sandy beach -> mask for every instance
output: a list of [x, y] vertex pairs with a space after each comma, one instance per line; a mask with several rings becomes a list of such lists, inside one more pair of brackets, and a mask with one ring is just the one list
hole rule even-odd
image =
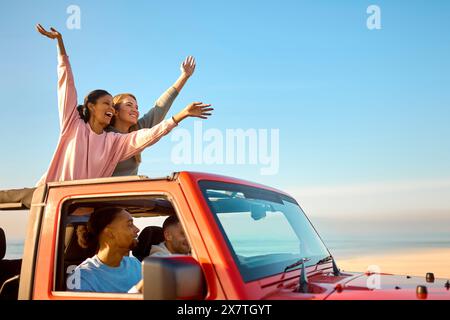
[[336, 258], [339, 268], [345, 271], [367, 271], [369, 266], [376, 265], [380, 267], [380, 272], [407, 275], [424, 276], [428, 272], [433, 272], [436, 278], [443, 278], [450, 279], [450, 248], [435, 248], [431, 249], [409, 250], [384, 254], [379, 254], [367, 256], [362, 256], [354, 258], [341, 259], [337, 256]]

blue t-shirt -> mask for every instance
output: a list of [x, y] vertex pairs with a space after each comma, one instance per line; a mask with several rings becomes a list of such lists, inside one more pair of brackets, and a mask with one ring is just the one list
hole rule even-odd
[[74, 282], [79, 284], [73, 288], [68, 288], [74, 291], [90, 292], [126, 293], [142, 279], [141, 270], [141, 264], [139, 260], [134, 257], [124, 256], [119, 267], [111, 267], [101, 262], [97, 255], [87, 259], [76, 268], [70, 277], [79, 277], [79, 281]]

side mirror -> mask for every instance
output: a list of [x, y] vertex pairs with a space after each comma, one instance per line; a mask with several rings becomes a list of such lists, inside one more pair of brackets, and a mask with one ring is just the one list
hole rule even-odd
[[205, 290], [206, 284], [201, 267], [197, 261], [190, 256], [171, 256], [167, 257], [148, 257], [143, 260], [143, 277], [144, 281], [143, 290], [143, 295], [145, 300], [196, 300], [203, 299], [205, 295]]

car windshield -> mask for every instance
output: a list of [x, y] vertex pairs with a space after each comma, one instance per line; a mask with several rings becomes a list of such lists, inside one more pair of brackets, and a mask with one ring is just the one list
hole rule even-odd
[[310, 258], [305, 266], [313, 265], [330, 254], [306, 216], [295, 200], [285, 195], [263, 189], [241, 185], [209, 181], [200, 181], [199, 184], [205, 198], [219, 225], [233, 255], [236, 263], [245, 282], [251, 281], [273, 275], [282, 273], [286, 267], [302, 258]]

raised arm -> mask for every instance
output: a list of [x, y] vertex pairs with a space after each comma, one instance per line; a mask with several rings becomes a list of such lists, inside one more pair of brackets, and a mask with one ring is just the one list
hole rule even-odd
[[154, 107], [147, 112], [138, 122], [139, 128], [150, 128], [158, 124], [164, 119], [172, 105], [174, 101], [188, 80], [193, 74], [195, 70], [196, 64], [194, 57], [190, 56], [183, 61], [180, 67], [181, 74], [174, 84], [167, 90], [161, 95], [155, 103]]
[[119, 161], [126, 160], [143, 151], [145, 148], [154, 144], [171, 131], [180, 122], [189, 117], [195, 117], [203, 119], [207, 119], [213, 109], [210, 104], [204, 104], [201, 102], [194, 102], [189, 105], [179, 113], [170, 119], [164, 121], [149, 129], [147, 128], [142, 129], [126, 134], [116, 134], [116, 139], [118, 139], [119, 146], [118, 149]]
[[195, 58], [192, 56], [188, 56], [185, 60], [180, 66], [181, 74], [177, 81], [173, 84], [173, 88], [179, 93], [183, 88], [187, 81], [193, 74], [195, 70], [196, 64]]
[[37, 24], [36, 27], [37, 31], [43, 35], [51, 39], [57, 39], [58, 46], [59, 52], [61, 56], [67, 56], [62, 36], [57, 30], [52, 27], [49, 29], [52, 31], [46, 31], [41, 24]]
[[64, 134], [66, 131], [75, 120], [80, 118], [76, 109], [77, 105], [77, 94], [74, 82], [72, 71], [61, 34], [53, 28], [50, 28], [51, 31], [47, 31], [39, 24], [35, 27], [39, 33], [53, 40], [56, 38], [59, 52], [58, 59], [58, 103], [61, 133]]
[[194, 117], [204, 119], [206, 119], [213, 114], [210, 113], [215, 109], [211, 108], [211, 104], [205, 104], [202, 102], [194, 102], [190, 104], [184, 109], [179, 113], [173, 117], [173, 119], [177, 124], [185, 119], [189, 117]]
[[115, 136], [117, 140], [118, 144], [118, 152], [116, 153], [118, 162], [126, 160], [143, 151], [147, 147], [151, 146], [157, 142], [164, 136], [168, 134], [177, 124], [173, 119], [169, 119], [162, 122], [151, 128], [145, 128], [126, 134], [122, 134], [116, 133]]

